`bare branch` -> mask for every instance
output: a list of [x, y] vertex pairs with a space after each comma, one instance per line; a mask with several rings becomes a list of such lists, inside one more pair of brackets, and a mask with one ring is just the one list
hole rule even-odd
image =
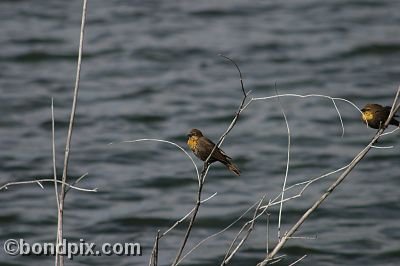
[[379, 129], [368, 145], [361, 152], [356, 155], [350, 164], [346, 169], [327, 190], [303, 215], [281, 240], [279, 242], [275, 247], [271, 253], [261, 262], [256, 265], [263, 266], [268, 264], [268, 263], [277, 253], [284, 245], [287, 241], [299, 228], [310, 215], [314, 211], [319, 207], [322, 203], [333, 191], [348, 175], [357, 165], [364, 157], [372, 147], [375, 142], [379, 139], [386, 128], [389, 124], [394, 115], [398, 111], [394, 108], [397, 102], [400, 94], [400, 87], [399, 87], [396, 94], [394, 102], [392, 107], [392, 111], [386, 121], [383, 127]]
[[[55, 141], [55, 125], [54, 112], [54, 108], [53, 97], [51, 100], [51, 111], [52, 129], [52, 152], [53, 168], [54, 182], [56, 198], [57, 206], [58, 211], [60, 207], [59, 200], [59, 196], [57, 182], [58, 178], [57, 180], [56, 162], [56, 158]], [[57, 266], [57, 262], [56, 261], [56, 266]], [[56, 258], [57, 260], [57, 256], [56, 254]]]
[[[73, 184], [72, 184], [73, 186], [80, 182], [84, 177], [88, 176], [88, 173], [86, 173], [82, 175], [76, 180], [75, 180]], [[69, 193], [67, 192], [72, 188], [70, 187], [67, 188], [65, 193]]]
[[[283, 203], [284, 195], [286, 188], [287, 179], [289, 170], [290, 160], [291, 140], [291, 136], [289, 124], [282, 104], [279, 97], [278, 98], [278, 102], [280, 106], [285, 122], [285, 123], [287, 130], [288, 139], [287, 150], [287, 160], [283, 185], [282, 184], [281, 201], [279, 210], [278, 223], [278, 239], [280, 239], [281, 235], [280, 236], [281, 230], [281, 223], [282, 215]], [[278, 96], [278, 92], [276, 88], [276, 83], [275, 86], [275, 91]]]
[[[196, 171], [196, 174], [200, 185], [200, 177], [197, 165], [196, 164], [193, 159], [187, 151], [182, 147], [176, 143], [175, 142], [159, 139], [152, 139], [142, 138], [144, 139], [139, 139], [127, 141], [118, 142], [121, 143], [132, 143], [146, 141], [150, 141], [166, 143], [170, 144], [178, 148], [183, 152], [184, 152], [186, 156], [190, 159]], [[109, 143], [109, 145], [113, 145], [113, 143]]]
[[[64, 161], [64, 165], [62, 177], [62, 182], [61, 190], [59, 194], [59, 200], [58, 221], [57, 230], [58, 234], [57, 239], [62, 242], [63, 234], [63, 215], [64, 203], [66, 188], [65, 184], [67, 183], [68, 166], [70, 150], [72, 135], [74, 123], [78, 97], [80, 78], [82, 58], [84, 35], [86, 16], [87, 0], [83, 0], [82, 15], [80, 34], [80, 38], [78, 52], [78, 58], [76, 75], [72, 106], [67, 137], [65, 149]], [[59, 265], [64, 266], [64, 256], [60, 254], [59, 259]]]
[[149, 266], [157, 266], [158, 264], [158, 254], [160, 234], [160, 230], [158, 230], [155, 240], [155, 241], [151, 255], [150, 262], [149, 261]]
[[245, 98], [246, 96], [247, 98], [247, 94], [244, 88], [243, 78], [242, 75], [241, 71], [239, 67], [236, 63], [235, 61], [228, 57], [222, 54], [219, 54], [219, 56], [223, 57], [228, 60], [232, 63], [233, 63], [237, 70], [238, 70], [240, 78], [241, 88]]
[[305, 255], [303, 256], [289, 265], [287, 266], [293, 266], [301, 261], [307, 257], [307, 255]]
[[[53, 97], [51, 100], [51, 110], [52, 130], [52, 152], [53, 166], [54, 184], [56, 197], [56, 201], [58, 213], [60, 212], [60, 204], [59, 199], [58, 186], [57, 181], [58, 181], [57, 177], [56, 166], [56, 160], [55, 141], [55, 125], [54, 112], [54, 108]], [[59, 253], [59, 249], [56, 249], [55, 260], [55, 266], [58, 266]], [[58, 236], [59, 237], [58, 231], [57, 229], [56, 243], [58, 244], [60, 240], [59, 240]]]
[[[184, 221], [194, 210], [196, 208], [194, 208], [183, 217], [179, 220], [174, 223], [174, 225], [167, 229], [160, 237], [161, 238], [163, 237], [172, 230], [178, 225]], [[201, 203], [203, 203], [209, 200], [218, 194], [216, 193], [214, 193], [214, 194], [207, 198], [201, 201]]]
[[43, 189], [44, 189], [43, 185], [39, 182], [41, 181], [36, 181], [37, 184]]
[[204, 162], [203, 169], [200, 176], [199, 189], [198, 187], [197, 199], [195, 207], [193, 213], [183, 240], [172, 265], [174, 266], [178, 264], [181, 260], [182, 253], [185, 247], [193, 226], [199, 209], [201, 204], [201, 195], [203, 187], [210, 165], [209, 161], [211, 157], [215, 150], [221, 146], [225, 138], [233, 128], [237, 122], [242, 111], [246, 100], [248, 95], [245, 91], [241, 72], [237, 64], [231, 59], [225, 56], [222, 56], [227, 59], [234, 64], [237, 69], [239, 73], [242, 91], [244, 95], [240, 105], [231, 123], [226, 131], [222, 135], [217, 143], [212, 150], [207, 158]]
[[295, 94], [280, 94], [282, 95], [277, 95], [262, 97], [254, 97], [249, 100], [246, 105], [244, 105], [243, 109], [246, 109], [253, 101], [266, 100], [283, 97], [293, 97], [306, 98], [313, 97], [326, 98], [331, 100], [339, 117], [341, 123], [342, 129], [342, 138], [344, 135], [344, 126], [342, 118], [339, 109], [338, 109], [335, 101], [343, 101], [348, 103], [351, 105], [362, 114], [361, 110], [357, 105], [350, 101], [346, 99], [342, 98], [327, 96], [328, 95], [312, 94], [303, 95]]
[[[62, 180], [65, 184], [67, 178], [68, 168], [69, 157], [72, 137], [76, 111], [79, 88], [81, 68], [84, 36], [85, 24], [86, 18], [87, 0], [84, 0], [83, 3], [82, 17], [80, 35], [79, 47], [78, 54], [78, 58], [76, 76], [74, 91], [73, 98], [72, 107], [70, 117], [68, 132], [65, 150], [64, 165], [63, 171]], [[63, 184], [61, 189], [60, 202], [63, 206], [63, 200], [65, 192], [65, 187]]]
[[266, 213], [266, 253], [268, 257], [269, 249], [269, 228], [270, 218], [270, 214], [268, 213]]
[[179, 220], [174, 223], [174, 225], [169, 228], [163, 233], [162, 232], [161, 237], [163, 237], [167, 234], [177, 226], [185, 220], [191, 215], [189, 214], [192, 214], [195, 209], [194, 207], [190, 212], [189, 212], [183, 217]]
[[97, 188], [91, 189], [82, 188], [72, 185], [69, 184], [59, 180], [55, 181], [54, 179], [39, 179], [37, 180], [24, 181], [10, 182], [5, 184], [0, 187], [0, 191], [2, 190], [6, 190], [11, 186], [27, 184], [40, 184], [40, 185], [43, 189], [43, 186], [39, 183], [44, 182], [49, 182], [53, 183], [56, 182], [58, 183], [79, 191], [90, 192], [97, 192]]

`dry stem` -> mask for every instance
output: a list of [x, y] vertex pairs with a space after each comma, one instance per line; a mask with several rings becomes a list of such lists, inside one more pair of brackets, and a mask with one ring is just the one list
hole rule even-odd
[[[69, 125], [68, 132], [65, 149], [64, 164], [63, 172], [62, 177], [62, 183], [61, 190], [59, 194], [58, 222], [57, 229], [57, 238], [59, 242], [58, 245], [62, 241], [63, 235], [63, 218], [64, 202], [66, 190], [65, 184], [67, 180], [68, 168], [69, 157], [72, 135], [78, 97], [80, 77], [82, 57], [83, 45], [84, 33], [86, 17], [87, 0], [83, 0], [82, 16], [80, 33], [80, 37], [78, 53], [78, 58], [74, 92], [72, 106]], [[64, 266], [64, 256], [60, 255], [58, 259], [60, 266]]]
[[92, 189], [82, 188], [72, 185], [69, 184], [59, 180], [55, 181], [56, 180], [52, 179], [48, 178], [50, 179], [41, 179], [25, 181], [10, 182], [5, 184], [0, 187], [0, 191], [6, 189], [4, 190], [8, 189], [8, 187], [16, 185], [31, 184], [37, 183], [43, 190], [42, 182], [49, 182], [53, 183], [56, 182], [65, 186], [79, 191], [90, 192], [97, 192], [97, 188]]
[[[286, 188], [287, 179], [289, 170], [290, 160], [291, 136], [289, 124], [282, 104], [279, 97], [277, 98], [280, 106], [285, 122], [285, 123], [287, 130], [288, 141], [287, 148], [287, 161], [286, 166], [284, 179], [282, 187], [281, 197], [281, 201], [279, 210], [278, 223], [278, 239], [280, 239], [281, 235], [281, 229], [282, 213], [283, 205], [284, 195]], [[276, 93], [278, 96], [278, 93], [276, 87], [276, 83], [275, 86]]]

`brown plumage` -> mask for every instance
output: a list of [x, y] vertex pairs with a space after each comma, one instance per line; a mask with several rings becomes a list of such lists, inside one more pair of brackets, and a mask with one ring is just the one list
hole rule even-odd
[[[376, 129], [380, 129], [384, 124], [389, 116], [391, 110], [391, 106], [386, 106], [384, 107], [378, 104], [367, 104], [362, 110], [361, 108], [362, 114], [363, 112], [361, 119], [370, 127]], [[392, 118], [389, 124], [395, 126], [399, 126], [399, 121], [394, 118]]]
[[[200, 130], [196, 129], [192, 129], [187, 136], [189, 137], [187, 143], [189, 147], [197, 157], [203, 161], [207, 159], [213, 149], [215, 145], [211, 140], [204, 136]], [[225, 165], [229, 170], [238, 176], [240, 175], [240, 171], [236, 165], [232, 162], [232, 158], [226, 155], [224, 151], [217, 147], [210, 158], [209, 163], [212, 163], [218, 161]]]

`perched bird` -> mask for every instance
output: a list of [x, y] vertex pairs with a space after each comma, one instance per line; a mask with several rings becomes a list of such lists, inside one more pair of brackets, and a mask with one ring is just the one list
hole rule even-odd
[[[389, 115], [391, 110], [391, 106], [386, 106], [384, 107], [378, 104], [367, 104], [362, 110], [361, 108], [362, 114], [361, 119], [370, 127], [375, 129], [379, 129], [383, 126], [387, 119]], [[389, 124], [395, 126], [399, 126], [399, 121], [394, 118], [392, 118]]]
[[[208, 158], [215, 145], [212, 141], [205, 137], [200, 130], [196, 129], [191, 129], [188, 135], [188, 139], [187, 143], [189, 147], [197, 157], [204, 161]], [[240, 175], [240, 171], [236, 165], [232, 161], [231, 157], [227, 156], [224, 151], [217, 147], [210, 158], [208, 162], [211, 163], [218, 161], [225, 165], [229, 170], [238, 176]]]

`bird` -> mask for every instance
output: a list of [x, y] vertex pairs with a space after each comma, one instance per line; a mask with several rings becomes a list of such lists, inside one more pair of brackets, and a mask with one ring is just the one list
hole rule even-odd
[[[384, 124], [389, 116], [391, 110], [391, 106], [385, 106], [385, 107], [378, 104], [366, 104], [363, 108], [362, 110], [361, 108], [362, 114], [361, 119], [370, 127], [376, 129], [381, 129]], [[394, 118], [393, 117], [390, 121], [389, 125], [399, 126], [399, 121]]]
[[[188, 146], [197, 157], [203, 161], [205, 161], [208, 157], [215, 146], [215, 145], [211, 140], [204, 136], [200, 130], [194, 128], [187, 134], [188, 138], [187, 142]], [[238, 167], [232, 162], [232, 158], [227, 155], [224, 151], [217, 147], [214, 151], [210, 158], [208, 162], [211, 163], [218, 161], [225, 165], [231, 172], [240, 177], [240, 171]]]

